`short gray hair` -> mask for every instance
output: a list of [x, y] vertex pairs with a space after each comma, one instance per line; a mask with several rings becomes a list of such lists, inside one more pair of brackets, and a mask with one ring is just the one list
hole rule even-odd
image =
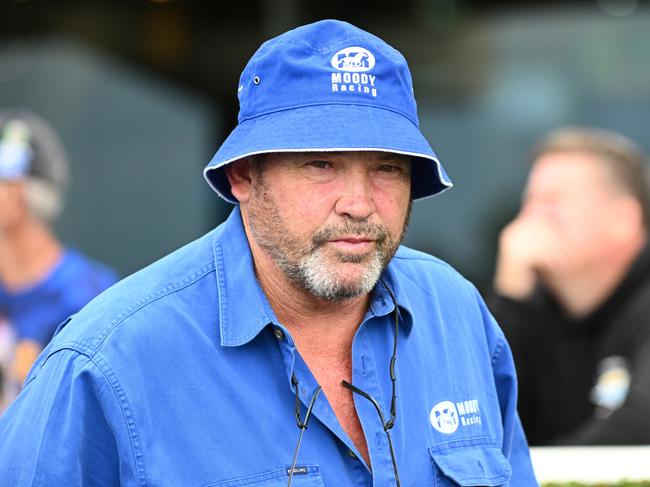
[[25, 181], [25, 190], [27, 207], [31, 215], [43, 222], [49, 225], [53, 223], [60, 214], [63, 208], [64, 198], [61, 189], [45, 181], [35, 178], [27, 178]]

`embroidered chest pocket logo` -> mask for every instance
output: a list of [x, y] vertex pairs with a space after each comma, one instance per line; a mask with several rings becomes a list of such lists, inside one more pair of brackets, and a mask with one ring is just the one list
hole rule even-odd
[[438, 431], [445, 434], [449, 434], [453, 433], [457, 430], [459, 422], [458, 417], [458, 412], [453, 402], [449, 401], [444, 401], [435, 405], [430, 412], [430, 421], [433, 427]]
[[469, 400], [462, 400], [455, 403], [451, 401], [443, 401], [438, 403], [431, 409], [430, 416], [430, 423], [436, 430], [444, 434], [451, 434], [457, 431], [459, 426], [463, 428], [472, 427], [480, 427], [482, 422], [478, 399], [471, 399]]

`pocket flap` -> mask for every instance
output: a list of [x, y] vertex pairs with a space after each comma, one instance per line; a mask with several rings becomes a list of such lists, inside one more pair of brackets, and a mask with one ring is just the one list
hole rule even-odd
[[459, 447], [451, 448], [443, 451], [433, 448], [429, 449], [431, 457], [441, 472], [447, 477], [453, 480], [459, 485], [464, 487], [477, 486], [495, 487], [502, 485], [508, 481], [511, 475], [511, 466], [500, 450], [495, 446], [481, 445], [483, 446]]

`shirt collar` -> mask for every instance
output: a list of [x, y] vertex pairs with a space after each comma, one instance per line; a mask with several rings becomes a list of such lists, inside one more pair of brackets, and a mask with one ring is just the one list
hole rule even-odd
[[[219, 306], [221, 346], [238, 346], [246, 344], [258, 335], [267, 325], [278, 321], [256, 277], [252, 255], [243, 224], [240, 210], [238, 204], [222, 226], [222, 231], [217, 234], [214, 243], [214, 256], [217, 272], [217, 287]], [[408, 296], [402, 289], [391, 264], [381, 277], [394, 294], [400, 310], [401, 322], [405, 325], [406, 333], [410, 334], [413, 322]], [[394, 308], [392, 299], [388, 290], [379, 282], [372, 293], [368, 315], [383, 316], [392, 312]]]
[[371, 312], [377, 316], [383, 316], [391, 313], [394, 309], [393, 300], [389, 292], [386, 288], [388, 285], [394, 296], [399, 310], [400, 318], [400, 324], [403, 325], [407, 336], [411, 333], [413, 325], [412, 308], [408, 295], [400, 284], [400, 279], [397, 278], [394, 261], [392, 260], [382, 275], [381, 279], [386, 285], [385, 287], [380, 280], [377, 284], [371, 294], [369, 314]]
[[256, 277], [250, 247], [245, 233], [240, 210], [238, 204], [223, 225], [214, 243], [214, 255], [217, 272], [217, 288], [219, 303], [221, 346], [237, 346], [245, 344], [254, 338], [267, 324], [277, 322], [275, 315]]

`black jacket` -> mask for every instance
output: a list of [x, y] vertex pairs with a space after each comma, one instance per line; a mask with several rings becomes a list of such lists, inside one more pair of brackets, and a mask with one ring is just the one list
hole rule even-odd
[[[519, 380], [519, 413], [531, 445], [558, 444], [650, 444], [650, 245], [639, 256], [623, 281], [611, 296], [589, 316], [579, 320], [568, 318], [549, 294], [540, 288], [527, 302], [519, 302], [494, 294], [487, 297], [489, 307], [506, 334], [514, 354]], [[617, 407], [601, 407], [593, 396], [594, 385], [610, 385], [609, 396], [620, 392], [625, 401]], [[625, 387], [626, 368], [630, 378], [629, 389]], [[609, 370], [610, 374], [603, 374], [603, 368]]]

